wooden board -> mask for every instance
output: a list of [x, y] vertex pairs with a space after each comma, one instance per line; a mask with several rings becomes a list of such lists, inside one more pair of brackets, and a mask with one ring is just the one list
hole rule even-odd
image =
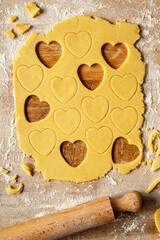
[[[80, 184], [68, 182], [56, 181], [45, 182], [40, 173], [34, 173], [33, 177], [27, 176], [20, 167], [21, 162], [27, 162], [34, 163], [34, 160], [25, 156], [19, 148], [15, 128], [12, 68], [12, 60], [17, 54], [19, 48], [25, 41], [31, 32], [29, 32], [22, 36], [18, 35], [16, 40], [10, 40], [2, 34], [9, 28], [14, 28], [14, 24], [9, 23], [8, 16], [11, 11], [19, 17], [19, 22], [30, 23], [33, 31], [45, 33], [56, 23], [67, 18], [79, 14], [94, 15], [104, 18], [106, 18], [112, 22], [121, 21], [125, 18], [130, 22], [137, 23], [141, 26], [143, 38], [138, 45], [138, 47], [144, 56], [144, 60], [148, 62], [146, 80], [143, 89], [146, 96], [146, 106], [145, 123], [143, 129], [143, 133], [144, 145], [147, 146], [147, 140], [151, 132], [144, 131], [146, 127], [154, 127], [159, 130], [159, 121], [157, 117], [160, 113], [158, 101], [159, 97], [158, 76], [156, 74], [159, 68], [160, 60], [159, 47], [158, 43], [159, 39], [158, 35], [160, 28], [158, 21], [159, 17], [159, 2], [155, 0], [130, 2], [122, 1], [95, 1], [82, 0], [80, 4], [71, 0], [69, 1], [60, 2], [53, 0], [46, 0], [44, 4], [40, 1], [36, 1], [44, 11], [36, 19], [31, 19], [24, 7], [24, 2], [20, 0], [4, 0], [0, 6], [3, 12], [1, 16], [0, 33], [2, 41], [0, 43], [1, 54], [5, 56], [0, 58], [0, 71], [1, 75], [0, 90], [0, 109], [1, 113], [0, 124], [0, 165], [11, 170], [8, 176], [0, 175], [0, 228], [2, 228], [53, 212], [84, 202], [103, 196], [109, 195], [112, 197], [118, 197], [129, 191], [134, 189], [142, 192], [145, 199], [145, 204], [143, 210], [137, 214], [123, 214], [116, 222], [65, 238], [64, 240], [84, 240], [88, 239], [107, 240], [120, 240], [124, 239], [135, 240], [154, 240], [158, 237], [158, 233], [154, 223], [154, 212], [160, 205], [159, 186], [151, 193], [147, 195], [143, 192], [153, 180], [160, 175], [159, 171], [152, 173], [147, 166], [143, 166], [127, 175], [118, 174], [117, 171], [112, 171], [104, 178]], [[15, 174], [19, 174], [19, 183], [23, 182], [25, 187], [23, 193], [19, 195], [8, 195], [5, 189], [11, 183], [9, 178]], [[150, 154], [145, 146], [144, 155], [144, 160], [149, 160], [155, 156]], [[39, 113], [44, 116], [46, 112], [37, 110], [36, 118]], [[49, 109], [46, 104], [43, 110]], [[153, 99], [152, 104], [148, 99]], [[31, 115], [34, 112], [29, 109]], [[97, 79], [94, 79], [93, 86]], [[123, 178], [123, 182], [119, 181]], [[34, 101], [35, 106], [37, 101]]]

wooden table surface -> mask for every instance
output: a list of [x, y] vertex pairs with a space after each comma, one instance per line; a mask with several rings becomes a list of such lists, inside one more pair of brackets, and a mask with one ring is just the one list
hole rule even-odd
[[[148, 161], [154, 157], [147, 148], [147, 140], [152, 131], [146, 131], [146, 127], [153, 127], [160, 130], [159, 125], [159, 119], [160, 113], [159, 106], [160, 96], [159, 92], [160, 60], [160, 45], [159, 41], [160, 35], [160, 2], [155, 0], [134, 1], [114, 1], [77, 0], [64, 1], [56, 0], [36, 1], [42, 9], [42, 13], [34, 19], [31, 19], [24, 7], [24, 1], [20, 0], [3, 0], [0, 4], [0, 72], [1, 79], [0, 86], [0, 166], [5, 167], [11, 171], [8, 175], [0, 174], [0, 227], [1, 229], [12, 225], [18, 223], [69, 207], [103, 196], [119, 197], [131, 190], [137, 190], [143, 193], [145, 200], [145, 204], [141, 212], [137, 214], [124, 214], [118, 218], [115, 222], [68, 237], [62, 240], [78, 240], [95, 239], [108, 240], [125, 239], [136, 240], [143, 239], [150, 240], [158, 238], [158, 232], [154, 223], [154, 212], [160, 205], [159, 191], [160, 187], [157, 186], [155, 190], [149, 194], [145, 194], [144, 191], [153, 180], [160, 175], [160, 170], [152, 173], [148, 166], [143, 166], [126, 175], [119, 174], [116, 170], [113, 170], [104, 178], [84, 183], [77, 184], [69, 182], [55, 181], [45, 182], [41, 174], [35, 172], [33, 177], [26, 176], [20, 166], [22, 162], [34, 163], [33, 158], [27, 158], [23, 152], [19, 149], [15, 125], [14, 97], [13, 92], [12, 59], [18, 54], [18, 50], [24, 43], [32, 30], [39, 33], [44, 33], [51, 29], [53, 25], [72, 16], [80, 14], [91, 15], [104, 18], [112, 22], [126, 20], [130, 22], [139, 24], [141, 28], [142, 39], [137, 43], [137, 47], [141, 52], [146, 63], [146, 77], [143, 86], [143, 91], [145, 95], [145, 104], [146, 108], [144, 125], [142, 129], [144, 146], [144, 160]], [[17, 38], [13, 40], [7, 38], [4, 33], [7, 29], [11, 27], [15, 29], [14, 24], [9, 22], [8, 16], [12, 14], [18, 15], [19, 19], [17, 22], [28, 23], [32, 25], [32, 29], [27, 33], [21, 36], [17, 34]], [[18, 195], [9, 195], [6, 191], [6, 187], [11, 184], [10, 177], [15, 174], [19, 174], [19, 182], [24, 183], [24, 190], [22, 194]], [[123, 182], [119, 182], [122, 177]]]

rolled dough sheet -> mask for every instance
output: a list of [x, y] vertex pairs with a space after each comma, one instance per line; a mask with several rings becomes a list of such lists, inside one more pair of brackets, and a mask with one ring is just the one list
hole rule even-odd
[[[19, 57], [14, 59], [14, 80], [16, 111], [16, 123], [19, 141], [20, 146], [28, 156], [33, 156], [36, 162], [35, 166], [37, 171], [42, 171], [45, 180], [55, 179], [66, 180], [77, 182], [87, 181], [101, 177], [108, 173], [113, 167], [122, 173], [127, 173], [138, 166], [141, 161], [143, 148], [140, 129], [143, 122], [142, 114], [144, 113], [143, 95], [141, 88], [145, 72], [145, 66], [141, 59], [141, 55], [134, 45], [136, 41], [140, 38], [138, 25], [124, 22], [119, 22], [112, 24], [105, 20], [98, 18], [94, 19], [88, 16], [76, 16], [57, 24], [46, 35], [40, 34], [32, 33], [24, 45], [19, 51]], [[28, 122], [25, 114], [24, 107], [26, 99], [31, 95], [36, 95], [42, 101], [47, 102], [50, 106], [50, 113], [43, 119], [36, 122]], [[112, 150], [115, 140], [120, 137], [125, 138], [128, 144], [135, 145], [139, 150], [139, 156], [129, 162], [125, 163], [115, 164], [112, 158]], [[79, 140], [83, 141], [87, 149], [87, 153], [80, 165], [76, 167], [70, 166], [61, 153], [61, 146], [65, 141], [69, 141], [73, 146], [74, 151], [79, 151], [74, 143]], [[37, 54], [36, 50], [37, 44], [43, 42], [49, 45], [52, 41], [59, 43], [62, 49], [62, 54], [53, 67], [48, 67], [43, 63]], [[102, 78], [97, 73], [97, 78], [101, 80], [99, 85], [93, 90], [87, 88], [78, 72], [79, 67], [85, 65], [88, 72], [92, 71], [94, 63], [102, 66]], [[109, 42], [116, 51], [115, 60], [119, 54], [117, 50], [117, 44], [123, 44], [127, 52], [127, 58], [117, 67], [112, 67], [112, 60], [102, 55], [102, 49]], [[52, 48], [52, 54], [55, 54]]]

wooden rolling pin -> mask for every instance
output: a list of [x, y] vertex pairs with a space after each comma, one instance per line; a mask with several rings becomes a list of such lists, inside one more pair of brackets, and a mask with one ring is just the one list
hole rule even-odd
[[3, 240], [52, 240], [61, 238], [90, 228], [102, 225], [109, 222], [113, 221], [118, 214], [124, 212], [135, 212], [139, 211], [143, 203], [143, 199], [140, 193], [136, 191], [133, 191], [128, 193], [120, 199], [114, 199], [107, 197], [105, 197], [95, 200], [64, 210], [54, 213], [35, 219], [1, 230], [0, 231], [0, 239]]

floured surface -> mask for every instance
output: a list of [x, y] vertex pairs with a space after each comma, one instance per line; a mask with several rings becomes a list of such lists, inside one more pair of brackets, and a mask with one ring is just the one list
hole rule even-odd
[[[9, 40], [4, 34], [0, 40], [1, 47], [0, 54], [0, 71], [1, 75], [0, 90], [0, 107], [1, 111], [0, 124], [0, 156], [1, 166], [13, 171], [7, 175], [0, 175], [0, 187], [1, 191], [0, 202], [1, 206], [0, 211], [1, 219], [0, 224], [0, 228], [7, 227], [17, 223], [65, 208], [103, 196], [108, 195], [113, 197], [117, 197], [130, 190], [134, 189], [144, 192], [156, 177], [160, 176], [159, 169], [155, 172], [151, 172], [148, 166], [143, 166], [138, 170], [132, 172], [126, 175], [117, 174], [116, 170], [112, 171], [104, 178], [92, 182], [77, 184], [58, 181], [44, 182], [43, 177], [37, 173], [32, 178], [24, 174], [20, 166], [23, 161], [33, 163], [32, 159], [28, 159], [19, 148], [15, 128], [12, 69], [12, 60], [17, 54], [18, 49], [26, 40], [30, 33], [29, 32], [13, 40]], [[144, 60], [148, 65], [146, 79], [143, 85], [144, 92], [146, 96], [145, 100], [146, 106], [145, 121], [143, 129], [143, 137], [145, 146], [147, 146], [148, 138], [151, 132], [146, 131], [145, 128], [154, 126], [159, 131], [159, 101], [160, 103], [159, 88], [160, 63], [159, 54], [159, 42], [160, 29], [158, 19], [159, 4], [158, 1], [139, 1], [135, 3], [131, 1], [126, 4], [126, 1], [121, 2], [113, 1], [81, 1], [80, 6], [78, 1], [66, 1], [62, 4], [58, 1], [48, 1], [42, 3], [37, 0], [37, 4], [45, 11], [41, 14], [34, 19], [29, 18], [22, 1], [11, 1], [8, 6], [8, 1], [3, 1], [0, 6], [1, 12], [0, 18], [1, 20], [0, 29], [3, 34], [7, 28], [13, 27], [7, 18], [10, 14], [19, 16], [23, 22], [33, 25], [34, 32], [47, 32], [53, 25], [74, 15], [83, 14], [103, 17], [111, 21], [123, 21], [124, 17], [129, 21], [140, 25], [142, 29], [142, 35], [144, 38], [137, 45], [144, 56]], [[66, 239], [93, 239], [109, 240], [124, 239], [145, 240], [158, 238], [158, 232], [154, 223], [154, 212], [160, 206], [158, 189], [159, 185], [155, 190], [149, 194], [144, 194], [146, 197], [146, 204], [142, 212], [138, 214], [124, 215], [114, 223], [94, 229], [88, 231]], [[12, 196], [7, 194], [5, 188], [10, 184], [9, 177], [17, 173], [20, 177], [19, 182], [24, 182], [24, 191], [21, 195]], [[155, 157], [145, 147], [144, 160], [148, 161]], [[122, 184], [120, 181], [121, 177], [123, 180]]]

